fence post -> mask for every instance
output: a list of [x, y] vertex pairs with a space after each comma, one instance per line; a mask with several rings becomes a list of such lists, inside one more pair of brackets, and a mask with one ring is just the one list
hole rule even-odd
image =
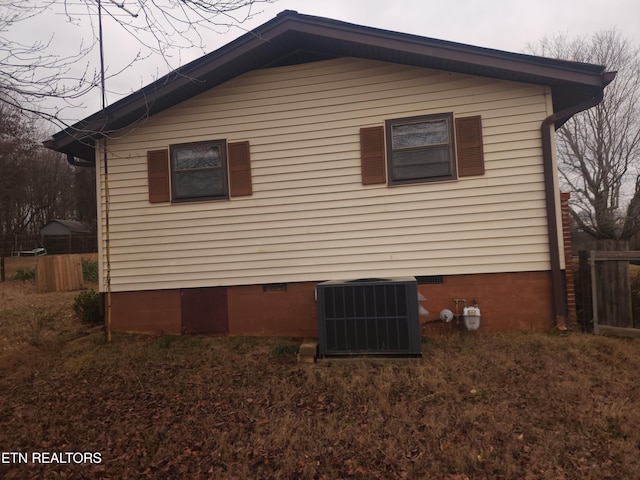
[[582, 325], [583, 332], [593, 332], [593, 320], [591, 280], [590, 273], [591, 273], [591, 269], [589, 261], [589, 252], [585, 251], [579, 251], [579, 272], [578, 276], [579, 280], [580, 296], [581, 308], [579, 314], [580, 319], [579, 320]]
[[[631, 303], [630, 268], [629, 259], [623, 256], [611, 255], [611, 259], [604, 261], [598, 261], [594, 271], [597, 276], [598, 285], [593, 286], [593, 295], [597, 302], [597, 311], [594, 305], [594, 312], [599, 324], [616, 327], [633, 328], [633, 319]], [[605, 257], [607, 252], [628, 252], [628, 242], [613, 240], [598, 240], [597, 245], [599, 258]]]
[[592, 301], [593, 327], [593, 332], [597, 335], [600, 333], [598, 324], [599, 320], [599, 316], [600, 308], [598, 299], [599, 295], [597, 282], [596, 261], [596, 252], [592, 250], [589, 254], [590, 272], [591, 283]]

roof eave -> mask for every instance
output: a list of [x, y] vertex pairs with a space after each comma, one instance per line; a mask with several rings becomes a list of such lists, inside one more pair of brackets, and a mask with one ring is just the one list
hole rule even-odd
[[606, 84], [603, 77], [604, 67], [506, 52], [355, 25], [344, 22], [285, 11], [268, 22], [217, 50], [184, 66], [53, 136], [44, 146], [87, 160], [94, 160], [95, 140], [143, 121], [148, 117], [244, 73], [251, 70], [265, 67], [295, 49], [315, 50], [330, 57], [353, 56], [469, 74], [548, 85], [552, 88], [555, 111], [576, 103], [581, 103], [603, 89]]

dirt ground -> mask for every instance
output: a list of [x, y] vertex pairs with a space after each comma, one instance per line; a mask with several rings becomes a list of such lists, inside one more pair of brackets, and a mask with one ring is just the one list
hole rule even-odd
[[79, 292], [58, 292], [38, 294], [35, 282], [31, 281], [6, 281], [0, 283], [0, 349], [5, 352], [10, 351], [19, 351], [27, 345], [56, 339], [66, 332], [75, 332], [80, 327], [80, 323], [73, 313], [73, 300]]
[[16, 273], [18, 269], [33, 268], [35, 269], [37, 261], [37, 257], [24, 256], [22, 257], [4, 257], [5, 269], [5, 274], [7, 279], [11, 277]]

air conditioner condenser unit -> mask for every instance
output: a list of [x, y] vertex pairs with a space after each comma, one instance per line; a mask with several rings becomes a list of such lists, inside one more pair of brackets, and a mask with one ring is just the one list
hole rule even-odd
[[421, 356], [421, 341], [417, 284], [416, 279], [411, 277], [399, 278], [373, 278], [324, 282], [317, 285], [319, 336], [319, 357], [358, 355], [404, 356]]

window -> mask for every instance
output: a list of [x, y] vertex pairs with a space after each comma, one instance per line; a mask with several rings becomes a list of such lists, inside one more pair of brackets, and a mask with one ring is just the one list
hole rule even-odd
[[228, 198], [226, 150], [226, 142], [223, 140], [174, 145], [170, 146], [171, 166], [171, 184], [174, 201], [198, 199], [205, 199]]
[[443, 114], [390, 120], [385, 123], [387, 142], [387, 155], [389, 184], [399, 184], [451, 179], [456, 179], [456, 167], [453, 128], [453, 114]]
[[227, 145], [225, 140], [212, 141], [174, 145], [167, 149], [147, 151], [147, 166], [149, 202], [154, 203], [225, 199], [232, 197], [250, 196], [253, 192], [251, 170], [250, 141], [231, 142]]
[[[363, 185], [394, 184], [405, 184], [485, 175], [485, 164], [483, 146], [482, 120], [480, 115], [454, 118], [451, 113], [445, 114], [406, 118], [387, 121], [384, 125], [361, 127], [360, 133], [361, 177]], [[454, 129], [455, 131], [455, 149], [454, 144]]]

